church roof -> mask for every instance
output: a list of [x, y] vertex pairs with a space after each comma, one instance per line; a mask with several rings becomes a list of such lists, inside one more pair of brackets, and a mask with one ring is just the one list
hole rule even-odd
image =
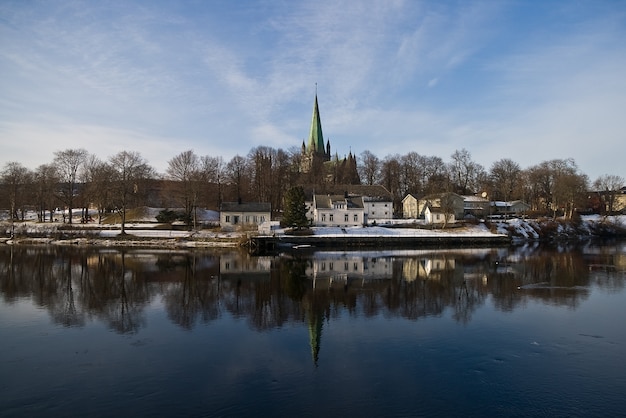
[[323, 136], [318, 104], [317, 93], [315, 96], [314, 106], [309, 136], [308, 145], [308, 151], [313, 152], [317, 152], [321, 153], [325, 152]]

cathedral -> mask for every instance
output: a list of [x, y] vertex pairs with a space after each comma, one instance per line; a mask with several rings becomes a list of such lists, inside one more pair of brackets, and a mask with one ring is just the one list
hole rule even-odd
[[360, 184], [357, 168], [356, 157], [350, 152], [348, 156], [340, 160], [337, 154], [331, 159], [331, 148], [329, 139], [324, 143], [321, 120], [319, 110], [317, 94], [315, 96], [311, 125], [308, 140], [302, 142], [300, 171], [303, 175], [306, 183], [349, 184]]

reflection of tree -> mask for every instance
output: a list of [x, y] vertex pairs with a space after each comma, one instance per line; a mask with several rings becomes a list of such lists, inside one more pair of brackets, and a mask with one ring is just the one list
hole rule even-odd
[[112, 301], [106, 307], [105, 315], [112, 329], [120, 333], [136, 333], [143, 324], [142, 311], [140, 301], [135, 299], [139, 296], [137, 290], [138, 284], [134, 279], [134, 275], [132, 271], [127, 271], [126, 264], [126, 253], [122, 250], [120, 255], [121, 261], [115, 277], [110, 281]]
[[[51, 313], [54, 321], [64, 326], [84, 326], [85, 320], [83, 313], [77, 309], [75, 301], [75, 293], [73, 287], [73, 275], [74, 271], [73, 260], [71, 256], [67, 255], [63, 257], [58, 269], [59, 275], [57, 283], [60, 291], [56, 293], [59, 297], [51, 304]], [[84, 273], [82, 264], [78, 269], [80, 278]]]
[[[349, 254], [349, 273], [327, 285], [318, 280], [314, 288], [310, 270], [312, 258], [278, 258], [262, 263], [246, 254], [228, 254], [229, 259], [246, 267], [236, 272], [220, 273], [218, 254], [197, 252], [169, 254], [126, 251], [52, 247], [32, 248], [0, 246], [0, 291], [4, 300], [10, 302], [18, 298], [31, 297], [36, 304], [48, 310], [54, 321], [65, 326], [82, 326], [90, 318], [99, 318], [119, 333], [137, 332], [144, 325], [143, 306], [158, 294], [162, 295], [168, 315], [173, 322], [189, 330], [200, 321], [209, 322], [226, 312], [237, 318], [244, 318], [256, 330], [272, 329], [293, 321], [307, 325], [314, 362], [318, 359], [323, 321], [343, 315], [366, 316], [390, 315], [414, 320], [451, 311], [453, 320], [468, 323], [473, 313], [489, 296], [498, 310], [511, 311], [531, 300], [575, 308], [587, 297], [591, 283], [601, 285], [608, 289], [624, 287], [615, 269], [619, 259], [612, 253], [583, 256], [578, 250], [541, 247], [537, 250], [527, 249], [515, 253], [498, 250], [478, 252], [436, 252], [413, 257], [404, 255], [393, 257], [388, 271], [368, 279], [364, 269], [358, 269], [358, 257]], [[437, 267], [424, 268], [424, 260], [437, 260]], [[160, 269], [154, 269], [155, 259], [160, 259]], [[345, 263], [334, 258], [335, 267]]]
[[215, 319], [219, 317], [219, 282], [212, 279], [209, 275], [203, 276], [197, 272], [197, 268], [198, 260], [196, 254], [186, 255], [182, 268], [184, 269], [183, 273], [182, 282], [169, 286], [164, 298], [169, 317], [175, 323], [186, 329], [192, 329], [198, 317], [200, 317], [204, 323]]

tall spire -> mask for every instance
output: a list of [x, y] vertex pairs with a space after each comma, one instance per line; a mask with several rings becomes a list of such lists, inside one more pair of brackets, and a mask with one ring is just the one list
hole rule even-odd
[[324, 143], [321, 122], [319, 111], [317, 95], [317, 84], [316, 87], [316, 91], [311, 125], [308, 143], [308, 148], [309, 152], [320, 153], [325, 153]]

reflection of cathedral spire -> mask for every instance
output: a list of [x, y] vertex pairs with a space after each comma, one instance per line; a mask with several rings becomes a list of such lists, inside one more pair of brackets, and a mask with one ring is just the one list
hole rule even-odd
[[319, 314], [310, 309], [308, 317], [308, 323], [310, 342], [311, 349], [313, 361], [315, 366], [317, 366], [318, 361], [321, 342], [322, 331], [323, 325], [323, 316]]

